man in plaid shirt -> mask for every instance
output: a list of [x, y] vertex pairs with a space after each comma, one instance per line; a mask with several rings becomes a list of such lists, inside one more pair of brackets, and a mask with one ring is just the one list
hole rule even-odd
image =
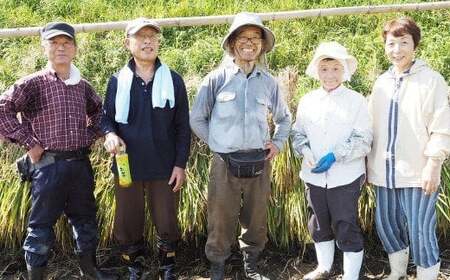
[[[66, 23], [54, 22], [46, 25], [41, 32], [42, 45], [49, 64], [44, 69], [19, 80], [0, 97], [0, 134], [10, 141], [25, 147], [32, 166], [31, 185], [32, 203], [27, 231], [28, 233], [23, 246], [29, 279], [44, 279], [44, 273], [48, 258], [48, 253], [54, 243], [55, 237], [53, 227], [62, 212], [67, 216], [72, 227], [76, 244], [75, 252], [79, 260], [81, 275], [86, 279], [116, 279], [96, 268], [95, 255], [98, 240], [97, 235], [96, 208], [93, 192], [94, 180], [92, 168], [88, 157], [89, 148], [96, 138], [101, 112], [101, 100], [89, 83], [80, 76], [80, 72], [72, 63], [77, 51], [74, 28]], [[20, 118], [16, 117], [20, 112]]]

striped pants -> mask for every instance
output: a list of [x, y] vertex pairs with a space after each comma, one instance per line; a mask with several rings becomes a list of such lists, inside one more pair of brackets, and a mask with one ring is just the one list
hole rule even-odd
[[425, 195], [421, 188], [408, 188], [390, 189], [383, 187], [376, 187], [376, 225], [377, 231], [386, 252], [389, 254], [396, 252], [410, 246], [412, 257], [414, 264], [426, 268], [434, 265], [439, 262], [439, 251], [436, 234], [436, 211], [435, 207], [438, 196], [438, 191], [430, 195]]

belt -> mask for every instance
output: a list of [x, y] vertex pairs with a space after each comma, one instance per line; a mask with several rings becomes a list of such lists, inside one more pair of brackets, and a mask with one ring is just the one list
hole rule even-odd
[[45, 155], [52, 157], [56, 160], [76, 160], [83, 159], [87, 158], [90, 153], [90, 149], [88, 148], [79, 148], [81, 149], [70, 151], [63, 151], [49, 150], [45, 151]]

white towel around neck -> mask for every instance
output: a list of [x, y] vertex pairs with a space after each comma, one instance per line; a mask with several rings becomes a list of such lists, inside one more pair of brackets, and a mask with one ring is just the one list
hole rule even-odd
[[[174, 90], [173, 81], [169, 67], [166, 64], [162, 63], [158, 68], [154, 76], [152, 88], [152, 102], [153, 108], [159, 107], [160, 108], [165, 108], [167, 101], [169, 101], [170, 108], [173, 108], [175, 104]], [[134, 74], [132, 70], [126, 64], [119, 72], [117, 80], [117, 89], [115, 103], [116, 112], [115, 117], [116, 122], [124, 124], [128, 123], [128, 118], [130, 103], [130, 92]]]

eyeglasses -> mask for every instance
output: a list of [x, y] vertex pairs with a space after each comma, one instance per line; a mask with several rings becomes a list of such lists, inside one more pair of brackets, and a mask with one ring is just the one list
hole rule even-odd
[[148, 39], [150, 42], [155, 43], [161, 41], [162, 37], [161, 34], [156, 34], [152, 35], [137, 33], [130, 36], [138, 40], [143, 40]]
[[260, 43], [262, 39], [261, 37], [251, 37], [251, 38], [243, 36], [239, 36], [238, 38], [237, 36], [237, 42], [242, 43], [248, 43], [246, 42], [251, 41], [251, 43], [256, 44]]

